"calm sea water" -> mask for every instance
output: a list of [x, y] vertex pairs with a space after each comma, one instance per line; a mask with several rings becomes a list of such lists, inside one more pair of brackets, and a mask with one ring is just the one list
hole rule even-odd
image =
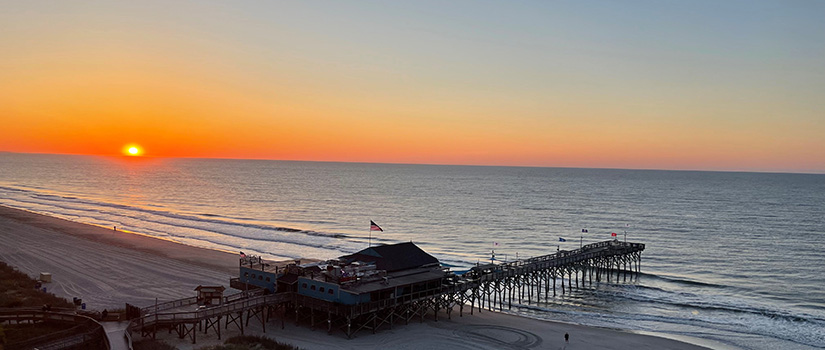
[[525, 316], [606, 327], [698, 337], [734, 347], [752, 349], [825, 349], [825, 175], [496, 167], [361, 164], [240, 160], [136, 159], [76, 156], [0, 154], [0, 204], [88, 223], [134, 231], [203, 247], [260, 254], [272, 258], [332, 258], [365, 248], [370, 235], [369, 220], [375, 220], [386, 232], [373, 234], [373, 243], [413, 241], [458, 271], [488, 259], [493, 246], [499, 258], [531, 257], [611, 238], [610, 233], [616, 231], [621, 239], [648, 244], [642, 260], [642, 275], [628, 283], [600, 283], [536, 303], [518, 305], [512, 312]]

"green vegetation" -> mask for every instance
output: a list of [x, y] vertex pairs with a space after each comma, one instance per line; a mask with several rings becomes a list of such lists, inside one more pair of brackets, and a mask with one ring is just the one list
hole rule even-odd
[[6, 339], [6, 344], [10, 344], [23, 341], [69, 329], [75, 326], [71, 324], [64, 324], [45, 322], [47, 323], [25, 324], [15, 324], [5, 325]]
[[[198, 348], [198, 350], [288, 350], [300, 350], [294, 346], [277, 342], [269, 338], [261, 336], [236, 336], [227, 339], [223, 345], [211, 346]], [[160, 340], [144, 339], [133, 341], [133, 346], [134, 350], [177, 350], [177, 348]]]
[[199, 350], [253, 350], [251, 349], [260, 350], [297, 350], [298, 348], [288, 344], [284, 344], [263, 336], [237, 336], [227, 339], [223, 345], [200, 348]]
[[25, 274], [0, 261], [0, 294], [0, 308], [29, 307], [41, 307], [47, 303], [53, 307], [74, 308], [73, 304], [66, 300], [49, 293], [45, 293], [40, 290], [35, 288], [36, 281]]
[[[34, 307], [38, 308], [48, 304], [53, 307], [74, 308], [73, 304], [62, 298], [35, 288], [37, 281], [3, 262], [0, 262], [0, 308]], [[5, 345], [69, 329], [73, 326], [47, 322], [34, 324], [18, 324], [0, 325], [0, 350]]]
[[150, 339], [146, 338], [148, 339], [143, 339], [137, 340], [133, 342], [133, 349], [136, 350], [178, 350], [177, 348], [162, 341]]

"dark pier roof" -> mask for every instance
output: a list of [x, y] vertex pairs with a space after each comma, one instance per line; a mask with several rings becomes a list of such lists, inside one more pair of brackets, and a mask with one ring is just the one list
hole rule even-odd
[[411, 242], [388, 245], [382, 245], [368, 248], [353, 254], [341, 257], [341, 259], [349, 262], [358, 261], [376, 264], [376, 269], [391, 272], [421, 267], [431, 265], [436, 265], [440, 262], [435, 258]]

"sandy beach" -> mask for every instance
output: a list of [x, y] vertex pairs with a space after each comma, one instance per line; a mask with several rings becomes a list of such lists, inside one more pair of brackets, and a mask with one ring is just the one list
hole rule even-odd
[[31, 276], [39, 276], [40, 271], [52, 273], [53, 283], [44, 284], [48, 291], [71, 300], [75, 297], [81, 298], [89, 309], [123, 308], [126, 303], [141, 306], [153, 305], [156, 298], [161, 301], [195, 296], [194, 288], [199, 285], [228, 285], [230, 276], [237, 273], [238, 258], [233, 254], [188, 246], [145, 236], [108, 229], [0, 206], [0, 259]]
[[[148, 306], [155, 302], [193, 296], [197, 285], [228, 285], [229, 278], [236, 274], [238, 261], [235, 254], [193, 247], [153, 238], [69, 221], [0, 206], [0, 259], [33, 277], [44, 271], [52, 274], [53, 282], [45, 285], [49, 291], [69, 299], [81, 297], [89, 309], [122, 308], [126, 302], [140, 306]], [[704, 347], [670, 339], [607, 329], [536, 320], [493, 312], [485, 312], [459, 317], [456, 311], [450, 321], [445, 314], [439, 316], [439, 321], [414, 322], [374, 333], [364, 332], [349, 340], [340, 332], [329, 334], [324, 330], [312, 330], [303, 325], [298, 326], [288, 319], [283, 330], [277, 320], [267, 327], [267, 336], [308, 349], [354, 349], [377, 348], [410, 349], [615, 349], [619, 350], [660, 349], [706, 349]], [[182, 349], [194, 348], [219, 342], [214, 334], [199, 337], [197, 346], [171, 336], [164, 339]], [[246, 334], [262, 332], [260, 325], [249, 324]], [[716, 348], [715, 344], [693, 338], [692, 342]], [[231, 328], [224, 334], [224, 338], [238, 331]], [[564, 333], [570, 333], [570, 343], [564, 341]]]

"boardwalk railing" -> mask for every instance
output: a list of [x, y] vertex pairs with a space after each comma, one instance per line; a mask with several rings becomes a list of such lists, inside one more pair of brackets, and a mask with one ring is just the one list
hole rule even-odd
[[200, 320], [207, 319], [234, 313], [271, 304], [275, 304], [287, 301], [291, 301], [294, 297], [292, 293], [283, 293], [279, 294], [261, 295], [243, 299], [235, 300], [234, 302], [202, 309], [198, 310], [177, 312], [163, 312], [145, 315], [133, 323], [143, 326], [152, 326], [158, 324], [170, 323], [175, 324], [196, 322]]
[[50, 350], [73, 349], [110, 349], [110, 345], [104, 329], [97, 321], [88, 317], [70, 313], [54, 312], [20, 309], [0, 309], [0, 324], [26, 323], [30, 324], [54, 322], [74, 325], [68, 329], [15, 343], [5, 344], [6, 349], [17, 349], [24, 350], [29, 349]]
[[[199, 301], [197, 297], [189, 297], [161, 303], [141, 308], [141, 315], [144, 315], [152, 313], [156, 313], [167, 310], [190, 306], [197, 305]], [[224, 301], [229, 303], [251, 297], [262, 295], [265, 291], [260, 289], [241, 292], [226, 296]]]

